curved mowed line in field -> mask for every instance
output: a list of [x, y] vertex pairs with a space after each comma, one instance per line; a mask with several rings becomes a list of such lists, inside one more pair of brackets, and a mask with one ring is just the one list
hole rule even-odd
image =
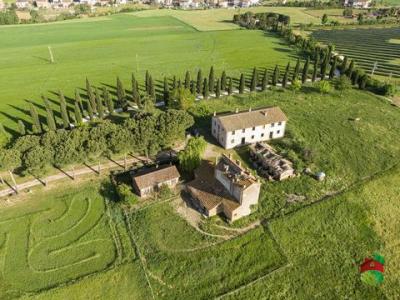
[[105, 212], [105, 204], [102, 198], [98, 197], [79, 198], [79, 193], [71, 199], [57, 199], [50, 211], [40, 212], [21, 219], [17, 214], [13, 219], [8, 219], [0, 229], [0, 250], [4, 255], [3, 276], [5, 281], [22, 292], [32, 292], [50, 288], [105, 269], [113, 264], [117, 257], [116, 247], [113, 240]]
[[339, 30], [320, 30], [313, 33], [313, 37], [317, 40], [327, 44], [331, 43], [335, 45], [338, 52], [347, 56], [354, 60], [359, 66], [370, 73], [374, 67], [375, 62], [378, 64], [374, 74], [387, 76], [400, 77], [400, 64], [392, 63], [400, 58], [400, 44], [394, 43], [400, 35], [400, 28], [384, 28], [382, 29], [361, 29]]

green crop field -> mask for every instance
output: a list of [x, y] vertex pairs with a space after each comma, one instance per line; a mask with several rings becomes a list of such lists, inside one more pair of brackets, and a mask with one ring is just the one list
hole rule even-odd
[[400, 28], [371, 28], [369, 29], [358, 29], [336, 30], [322, 30], [313, 32], [312, 36], [317, 40], [327, 44], [331, 43], [335, 45], [338, 52], [346, 55], [355, 60], [357, 64], [369, 73], [373, 70], [375, 63], [378, 63], [374, 74], [386, 76], [400, 77], [400, 66], [399, 62], [400, 54], [400, 44], [391, 42], [391, 39], [396, 39], [400, 38]]
[[[139, 79], [144, 78], [145, 71], [149, 70], [155, 79], [162, 80], [164, 76], [184, 76], [185, 70], [190, 70], [194, 74], [198, 68], [203, 68], [205, 74], [213, 64], [219, 73], [224, 69], [238, 75], [240, 71], [249, 71], [255, 65], [273, 67], [276, 63], [285, 65], [293, 53], [280, 39], [272, 35], [267, 35], [260, 31], [252, 31], [238, 30], [201, 32], [173, 17], [137, 17], [133, 15], [115, 15], [110, 17], [106, 17], [49, 24], [6, 26], [0, 27], [0, 61], [3, 76], [0, 85], [0, 120], [6, 127], [17, 128], [15, 123], [18, 118], [29, 120], [27, 113], [27, 101], [35, 101], [41, 104], [40, 94], [47, 95], [51, 100], [55, 100], [54, 107], [58, 109], [58, 100], [54, 93], [61, 89], [67, 97], [73, 97], [75, 88], [84, 88], [86, 76], [97, 86], [105, 85], [113, 92], [117, 75], [121, 76], [127, 90], [130, 86], [130, 75], [134, 71]], [[51, 46], [55, 60], [53, 64], [49, 62], [48, 46]]]

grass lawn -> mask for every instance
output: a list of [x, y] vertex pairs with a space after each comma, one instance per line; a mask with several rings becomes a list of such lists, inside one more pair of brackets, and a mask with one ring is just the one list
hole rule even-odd
[[0, 256], [2, 261], [1, 270], [1, 282], [0, 299], [33, 293], [69, 283], [83, 277], [112, 268], [135, 257], [130, 247], [129, 240], [126, 230], [120, 223], [110, 220], [104, 200], [99, 191], [99, 183], [92, 182], [74, 187], [63, 188], [46, 192], [46, 190], [36, 191], [25, 199], [9, 207], [2, 208], [0, 212]]
[[[29, 121], [27, 101], [37, 101], [42, 108], [41, 94], [47, 95], [54, 103], [54, 109], [59, 109], [57, 97], [54, 93], [61, 89], [67, 97], [73, 97], [75, 88], [84, 88], [86, 76], [97, 86], [104, 84], [113, 92], [117, 75], [124, 81], [126, 89], [130, 89], [130, 76], [133, 71], [141, 81], [147, 69], [151, 72], [154, 79], [162, 80], [164, 76], [171, 76], [175, 75], [183, 77], [186, 70], [190, 70], [193, 76], [198, 68], [202, 68], [205, 74], [213, 64], [218, 74], [224, 69], [236, 76], [241, 71], [250, 71], [253, 66], [268, 66], [273, 67], [276, 63], [285, 65], [293, 53], [279, 38], [259, 31], [236, 30], [224, 31], [200, 32], [173, 17], [136, 17], [133, 15], [123, 14], [114, 16], [40, 25], [0, 27], [0, 62], [4, 79], [0, 84], [0, 121], [7, 127], [16, 128], [16, 122], [19, 117]], [[55, 61], [52, 65], [49, 61], [48, 45], [52, 47]]]
[[[311, 299], [397, 299], [400, 281], [400, 238], [398, 234], [400, 227], [400, 222], [398, 217], [400, 210], [399, 200], [400, 188], [398, 184], [400, 180], [400, 169], [396, 168], [390, 172], [356, 189], [341, 196], [302, 210], [295, 214], [277, 219], [270, 224], [272, 231], [287, 255], [291, 266], [256, 283], [224, 299]], [[372, 288], [365, 285], [361, 282], [358, 267], [364, 258], [370, 256], [376, 250], [385, 256], [386, 262], [385, 280], [382, 286], [378, 288]]]
[[232, 23], [233, 15], [250, 11], [255, 13], [260, 12], [271, 12], [284, 14], [290, 16], [292, 24], [307, 23], [316, 23], [320, 22], [318, 18], [312, 15], [308, 14], [305, 8], [283, 7], [254, 7], [250, 8], [224, 9], [194, 10], [166, 10], [168, 9], [150, 10], [143, 11], [132, 13], [136, 16], [142, 17], [157, 16], [173, 16], [201, 31], [238, 29], [238, 26]]
[[262, 227], [251, 231], [246, 234], [225, 242], [211, 245], [205, 240], [205, 236], [195, 230], [179, 217], [169, 203], [147, 209], [131, 216], [133, 234], [142, 253], [145, 258], [147, 271], [149, 275], [152, 287], [157, 299], [209, 299], [255, 279], [263, 274], [281, 266], [285, 263], [285, 258], [281, 255], [277, 246]]
[[[356, 90], [352, 90], [342, 93], [334, 92], [329, 95], [322, 95], [306, 85], [304, 93], [294, 93], [290, 91], [269, 91], [251, 96], [233, 97], [222, 100], [213, 100], [197, 104], [202, 108], [196, 110], [197, 126], [203, 129], [211, 142], [215, 141], [209, 136], [210, 128], [210, 120], [208, 116], [202, 117], [202, 111], [214, 112], [233, 111], [237, 108], [244, 109], [278, 105], [288, 115], [287, 131], [286, 138], [272, 142], [277, 147], [282, 149], [283, 153], [297, 160], [303, 149], [308, 149], [309, 153], [308, 162], [299, 164], [300, 171], [305, 167], [310, 167], [313, 172], [324, 171], [327, 175], [325, 182], [318, 182], [312, 178], [305, 175], [281, 182], [267, 183], [262, 186], [262, 196], [260, 202], [258, 214], [267, 217], [297, 209], [305, 204], [334, 193], [366, 178], [374, 173], [382, 171], [399, 162], [400, 146], [400, 111], [386, 102], [373, 95]], [[290, 194], [304, 195], [305, 199], [302, 203], [289, 204], [287, 201]], [[248, 160], [248, 152], [238, 149], [238, 153], [244, 160]], [[359, 121], [353, 120], [360, 117]]]

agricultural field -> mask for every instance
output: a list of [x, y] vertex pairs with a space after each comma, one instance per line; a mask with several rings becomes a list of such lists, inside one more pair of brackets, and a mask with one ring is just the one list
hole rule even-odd
[[[253, 284], [223, 299], [308, 299], [312, 298], [325, 299], [369, 299], [374, 300], [398, 298], [400, 279], [400, 241], [398, 233], [400, 229], [400, 222], [398, 216], [400, 212], [399, 201], [400, 188], [398, 183], [400, 179], [400, 170], [398, 166], [384, 175], [375, 178], [366, 184], [355, 188], [351, 191], [337, 197], [314, 205], [294, 214], [276, 219], [269, 223], [272, 233], [279, 242], [288, 258], [289, 266], [276, 272]], [[380, 287], [374, 288], [363, 285], [359, 279], [358, 266], [363, 259], [378, 250], [386, 259], [385, 283]]]
[[335, 45], [338, 52], [346, 55], [354, 60], [362, 68], [369, 73], [373, 70], [375, 62], [377, 65], [374, 74], [384, 76], [391, 76], [396, 78], [400, 78], [400, 45], [396, 42], [400, 37], [400, 28], [369, 28], [367, 29], [355, 29], [333, 30], [321, 30], [313, 32], [312, 36], [317, 40], [327, 44], [331, 43]]
[[[56, 93], [61, 89], [67, 98], [72, 98], [76, 88], [84, 88], [86, 76], [91, 80], [92, 84], [99, 86], [105, 85], [114, 93], [116, 79], [118, 75], [129, 90], [131, 73], [135, 72], [138, 79], [143, 80], [146, 69], [150, 71], [154, 79], [162, 80], [164, 76], [172, 77], [174, 75], [183, 77], [187, 69], [194, 73], [201, 67], [206, 73], [213, 64], [219, 74], [224, 69], [237, 76], [242, 71], [251, 71], [252, 66], [265, 66], [274, 67], [276, 63], [284, 65], [292, 58], [295, 52], [275, 36], [258, 31], [233, 30], [200, 32], [189, 25], [173, 17], [138, 17], [134, 15], [123, 14], [106, 17], [34, 25], [1, 26], [0, 31], [1, 44], [0, 51], [3, 79], [0, 83], [0, 121], [8, 128], [15, 129], [17, 120], [21, 118], [29, 121], [27, 100], [37, 102], [39, 110], [43, 108], [40, 97], [43, 93], [52, 100], [55, 110], [59, 105]], [[55, 62], [50, 64], [48, 46], [52, 49]]]
[[[330, 21], [337, 21], [342, 24], [357, 22], [357, 18], [347, 18], [343, 17], [343, 9], [341, 8], [332, 8], [330, 9], [308, 9], [304, 11], [306, 13], [321, 20], [323, 15], [327, 14], [329, 22]], [[357, 16], [358, 13], [365, 12], [365, 10], [357, 9], [353, 9], [353, 14]], [[321, 21], [318, 22], [321, 23]]]
[[155, 10], [149, 10], [131, 13], [134, 15], [140, 17], [169, 16], [173, 16], [200, 31], [226, 30], [237, 29], [239, 28], [232, 21], [234, 14], [240, 14], [249, 11], [254, 13], [265, 12], [271, 12], [284, 14], [290, 16], [292, 24], [311, 23], [318, 23], [321, 21], [315, 16], [309, 14], [305, 8], [281, 7], [251, 7], [253, 8], [223, 9], [195, 10], [191, 11], [179, 10], [167, 10], [163, 9]]

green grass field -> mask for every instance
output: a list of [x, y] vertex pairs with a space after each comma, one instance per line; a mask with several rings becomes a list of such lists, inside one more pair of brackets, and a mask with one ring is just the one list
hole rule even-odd
[[392, 76], [398, 78], [400, 77], [400, 65], [398, 60], [400, 57], [400, 45], [394, 41], [400, 37], [400, 28], [382, 28], [372, 29], [367, 29], [322, 30], [313, 32], [312, 36], [317, 40], [327, 44], [331, 43], [335, 45], [337, 51], [355, 60], [358, 66], [361, 67], [370, 74], [376, 61], [377, 66], [374, 75]]
[[[43, 94], [55, 101], [54, 108], [58, 110], [58, 100], [54, 93], [61, 89], [67, 97], [73, 97], [75, 88], [84, 88], [86, 76], [97, 86], [104, 84], [113, 92], [117, 75], [125, 82], [126, 89], [130, 88], [130, 76], [133, 71], [141, 81], [147, 69], [151, 72], [154, 79], [162, 80], [164, 76], [184, 76], [185, 70], [190, 70], [194, 74], [198, 68], [202, 68], [206, 74], [212, 64], [218, 73], [224, 69], [238, 75], [240, 71], [249, 71], [255, 65], [272, 67], [276, 64], [286, 64], [293, 52], [279, 39], [273, 36], [265, 36], [263, 32], [241, 30], [201, 32], [173, 17], [136, 17], [132, 15], [117, 15], [107, 18], [80, 20], [74, 20], [69, 22], [40, 25], [0, 27], [0, 37], [2, 41], [0, 48], [0, 62], [5, 80], [0, 81], [0, 121], [7, 127], [16, 128], [16, 122], [19, 117], [28, 120], [26, 101], [35, 101], [41, 104], [40, 95]], [[51, 46], [55, 59], [54, 65], [49, 62], [48, 46]]]

